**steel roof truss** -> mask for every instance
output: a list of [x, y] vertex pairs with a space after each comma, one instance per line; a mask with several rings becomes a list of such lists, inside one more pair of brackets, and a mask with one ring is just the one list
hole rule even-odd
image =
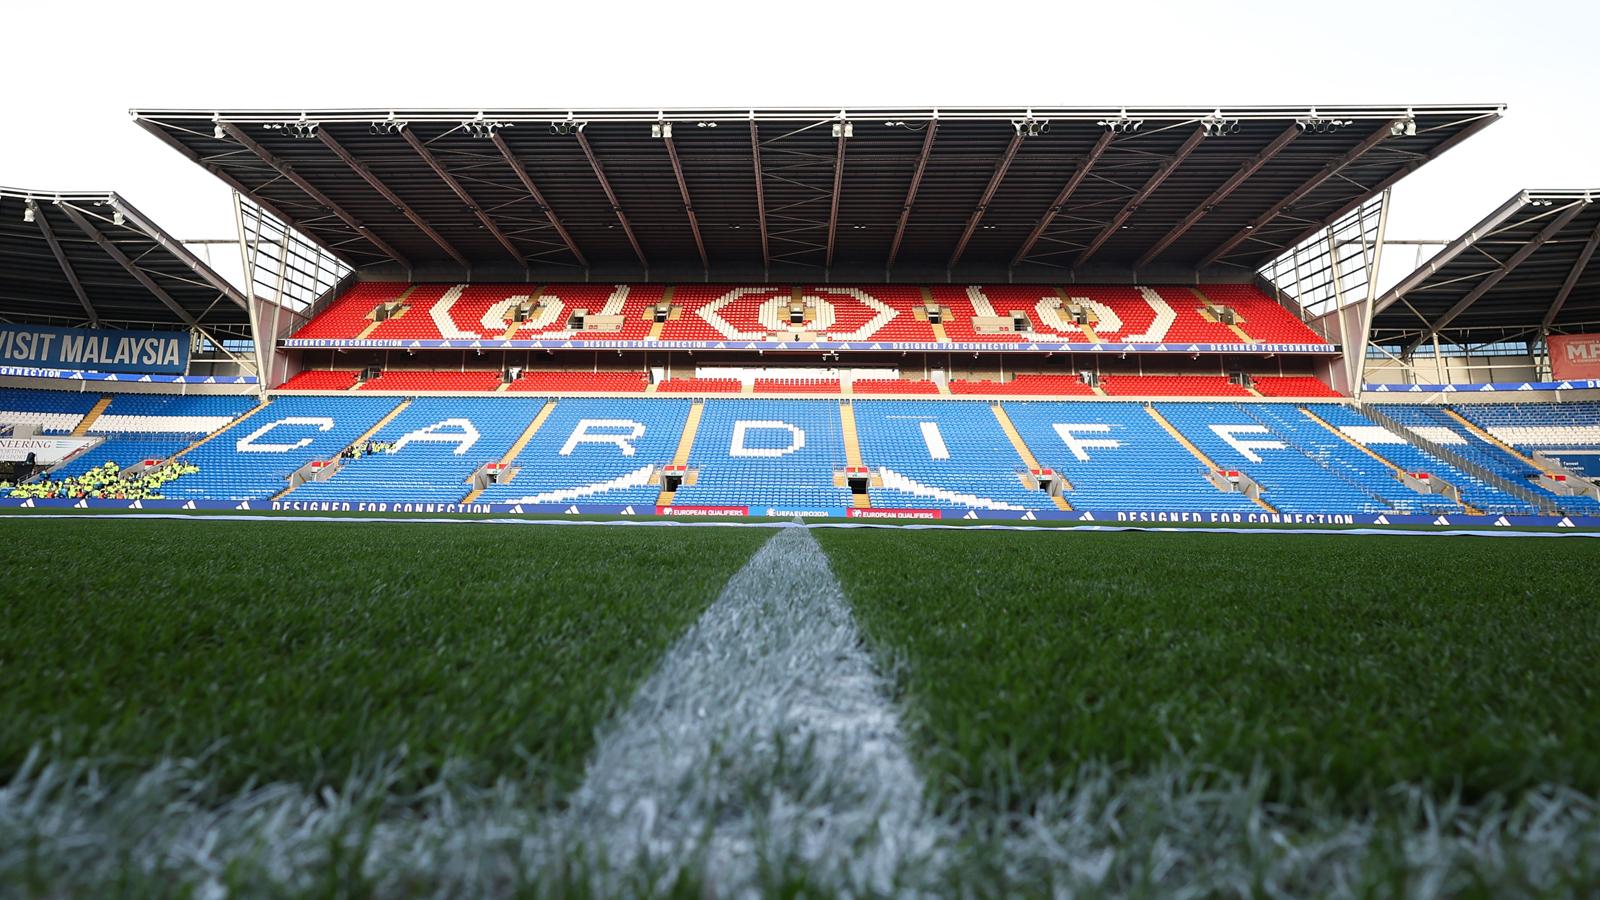
[[1074, 268], [1087, 262], [1138, 208], [1197, 147], [1206, 134], [1205, 127], [1196, 128], [1171, 157], [1163, 161], [1140, 189], [1125, 204], [1122, 208], [1101, 230], [1076, 259], [1073, 264]]
[[142, 269], [138, 266], [111, 241], [104, 236], [77, 208], [65, 203], [59, 203], [60, 208], [75, 224], [109, 256], [191, 328], [200, 329], [197, 319], [179, 304]]
[[991, 176], [977, 205], [969, 215], [963, 232], [954, 249], [946, 266], [947, 271], [953, 270], [978, 227], [987, 208], [1014, 159], [1024, 139], [1023, 130], [1019, 127], [1010, 140], [1002, 156], [994, 165]]
[[1495, 270], [1491, 272], [1448, 311], [1436, 321], [1428, 325], [1426, 330], [1408, 349], [1408, 354], [1414, 351], [1421, 343], [1435, 335], [1482, 297], [1561, 230], [1587, 206], [1588, 201], [1578, 201], [1572, 203]]
[[759, 228], [761, 237], [764, 271], [770, 270], [771, 261], [762, 162], [758, 125], [753, 111], [749, 123], [753, 163]]
[[1142, 268], [1156, 258], [1198, 221], [1225, 199], [1246, 180], [1274, 157], [1302, 132], [1298, 125], [1292, 124], [1259, 153], [1244, 162], [1235, 173], [1148, 250], [1133, 265], [1134, 270]]
[[36, 202], [30, 199], [26, 201], [27, 206], [34, 210], [37, 224], [59, 265], [84, 309], [91, 327], [99, 328], [99, 317], [54, 233], [43, 210], [39, 208]]
[[1547, 333], [1585, 270], [1600, 244], [1600, 225], [1598, 225], [1580, 252], [1573, 266], [1558, 292], [1540, 326], [1540, 333]]
[[927, 124], [924, 139], [901, 212], [885, 267], [886, 272], [892, 269], [896, 260], [921, 181], [932, 150], [938, 125], [937, 119], [931, 119]]
[[665, 134], [662, 139], [666, 147], [683, 202], [685, 211], [703, 267], [709, 278], [709, 260], [679, 157], [671, 134]]
[[834, 164], [833, 180], [831, 194], [830, 211], [828, 220], [826, 249], [824, 267], [831, 267], [835, 246], [845, 158], [846, 139], [841, 131], [841, 135], [837, 140], [837, 148]]
[[385, 185], [367, 165], [358, 159], [332, 136], [327, 128], [318, 128], [317, 137], [347, 165], [437, 245], [461, 265], [470, 270], [471, 266], [466, 257], [457, 250], [434, 229], [403, 200]]
[[591, 167], [630, 243], [642, 267], [648, 272], [649, 263], [634, 233], [630, 223], [604, 172], [603, 168], [593, 151], [591, 145], [582, 130], [577, 130], [576, 137]]
[[522, 253], [501, 230], [498, 225], [482, 208], [410, 127], [401, 128], [401, 134], [411, 147], [440, 178], [507, 251], [518, 264], [527, 267], [527, 262]]
[[1466, 233], [1453, 241], [1426, 263], [1393, 287], [1377, 300], [1374, 306], [1374, 315], [1382, 312], [1420, 285], [1440, 269], [1468, 249], [1480, 239], [1488, 236], [1530, 202], [1530, 196], [1524, 191], [1517, 194]]
[[1017, 251], [1011, 261], [1010, 267], [1014, 268], [1026, 258], [1073, 194], [1081, 184], [1111, 142], [1112, 133], [1108, 129], [1097, 140], [1088, 153], [1077, 161], [1073, 172], [1044, 215], [1036, 224], [1028, 237]]
[[554, 210], [548, 203], [522, 163], [511, 150], [501, 134], [497, 131], [493, 134], [492, 139], [506, 161], [572, 254], [586, 270], [589, 266], [588, 262], [573, 240]]
[[[223, 130], [258, 158], [316, 202], [327, 209], [386, 255], [408, 269], [410, 265], [406, 258], [310, 183], [293, 171], [293, 166], [279, 158], [253, 139], [246, 135], [242, 128], [231, 123], [222, 123]], [[240, 191], [260, 203], [259, 199], [251, 191]]]

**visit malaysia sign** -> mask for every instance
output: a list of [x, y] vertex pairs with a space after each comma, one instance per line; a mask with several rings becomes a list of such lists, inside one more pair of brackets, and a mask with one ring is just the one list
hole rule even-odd
[[175, 331], [156, 332], [97, 330], [14, 324], [0, 324], [0, 365], [105, 372], [120, 372], [158, 374], [184, 374], [189, 358], [189, 336], [187, 332]]

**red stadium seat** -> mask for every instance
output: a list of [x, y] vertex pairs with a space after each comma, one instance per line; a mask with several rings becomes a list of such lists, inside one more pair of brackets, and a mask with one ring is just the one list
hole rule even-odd
[[740, 393], [742, 389], [741, 381], [734, 379], [702, 378], [684, 378], [682, 379], [665, 379], [657, 384], [657, 393]]
[[362, 385], [360, 391], [495, 391], [503, 381], [501, 372], [464, 372], [393, 371], [384, 373]]
[[298, 373], [279, 386], [277, 390], [313, 390], [322, 391], [347, 390], [356, 384], [359, 373], [355, 371], [337, 370], [309, 370]]
[[1252, 379], [1254, 388], [1264, 396], [1271, 397], [1338, 398], [1343, 396], [1315, 377], [1305, 376], [1293, 376], [1289, 377], [1259, 377]]
[[528, 392], [585, 392], [644, 393], [648, 384], [648, 375], [642, 372], [525, 372], [519, 378], [508, 386], [507, 391]]
[[915, 395], [940, 394], [938, 385], [930, 380], [882, 379], [858, 379], [852, 383], [852, 393], [859, 395]]
[[1166, 397], [1195, 396], [1222, 396], [1245, 397], [1253, 396], [1248, 389], [1232, 383], [1224, 376], [1154, 376], [1117, 375], [1113, 376], [1102, 376], [1100, 386], [1110, 396]]

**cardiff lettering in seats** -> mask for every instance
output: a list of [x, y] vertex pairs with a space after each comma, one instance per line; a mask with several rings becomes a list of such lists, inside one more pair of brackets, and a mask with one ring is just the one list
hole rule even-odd
[[[633, 456], [635, 452], [634, 442], [646, 432], [646, 425], [635, 421], [619, 419], [581, 419], [559, 451], [559, 455], [570, 456], [578, 444], [586, 443], [607, 444], [615, 445], [624, 456]], [[612, 433], [590, 433], [590, 429], [628, 429], [628, 434]]]
[[943, 439], [937, 422], [925, 421], [920, 423], [920, 429], [931, 459], [950, 459], [950, 454], [948, 448]]
[[[741, 420], [734, 423], [729, 453], [733, 457], [778, 457], [798, 451], [805, 447], [805, 431], [786, 422], [767, 420]], [[747, 447], [747, 434], [751, 431], [770, 431], [772, 430], [787, 430], [789, 434], [788, 445], [783, 447]]]
[[283, 426], [315, 426], [319, 432], [327, 432], [335, 427], [334, 419], [323, 417], [287, 417], [262, 426], [236, 442], [236, 451], [241, 452], [262, 452], [279, 453], [286, 452], [307, 446], [313, 442], [314, 437], [305, 437], [294, 443], [280, 444], [255, 443], [257, 439], [276, 428]]
[[1101, 448], [1114, 449], [1123, 446], [1120, 441], [1108, 438], [1086, 439], [1077, 437], [1075, 433], [1105, 433], [1111, 431], [1111, 425], [1102, 423], [1054, 423], [1052, 427], [1078, 460], [1089, 461], [1090, 457], [1086, 450], [1093, 448]]
[[[428, 427], [411, 432], [398, 439], [391, 451], [397, 453], [413, 442], [426, 442], [455, 443], [459, 445], [453, 450], [453, 455], [463, 455], [480, 439], [480, 434], [470, 421], [464, 418], [449, 418]], [[445, 428], [460, 428], [460, 433], [439, 431]]]
[[1269, 434], [1267, 427], [1259, 425], [1225, 425], [1211, 424], [1210, 428], [1216, 435], [1252, 462], [1262, 462], [1261, 457], [1253, 451], [1263, 449], [1286, 449], [1286, 445], [1278, 440], [1241, 440], [1236, 436], [1242, 434]]

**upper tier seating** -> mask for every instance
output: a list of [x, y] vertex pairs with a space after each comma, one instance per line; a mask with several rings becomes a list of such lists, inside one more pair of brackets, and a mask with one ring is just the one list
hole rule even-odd
[[714, 393], [741, 393], [742, 385], [738, 379], [708, 378], [669, 378], [657, 383], [656, 393], [687, 393], [691, 394]]
[[840, 380], [836, 379], [791, 379], [787, 378], [767, 379], [758, 378], [753, 382], [753, 394], [773, 393], [836, 394], [841, 392]]
[[1073, 487], [1062, 494], [1076, 509], [1185, 510], [1259, 512], [1263, 511], [1242, 494], [1221, 492], [1204, 477], [1202, 464], [1166, 432], [1138, 403], [1007, 401], [1001, 404], [1040, 465], [1055, 470]]
[[906, 395], [929, 394], [935, 395], [940, 393], [938, 385], [931, 380], [889, 379], [857, 379], [852, 382], [851, 389], [852, 393], [858, 395]]
[[544, 392], [548, 393], [577, 392], [643, 393], [648, 385], [648, 374], [643, 372], [541, 372], [524, 371], [522, 375], [508, 386], [507, 390], [517, 392]]
[[360, 372], [348, 370], [306, 370], [296, 374], [279, 386], [276, 390], [308, 390], [331, 391], [347, 390], [355, 386]]
[[[415, 285], [362, 282], [329, 305], [293, 338], [355, 338], [373, 323], [372, 310], [380, 303], [396, 300], [409, 289], [403, 314], [375, 325], [368, 337], [375, 340], [565, 339], [579, 334], [567, 329], [572, 312], [583, 308], [593, 315], [622, 315], [621, 331], [583, 333], [602, 339], [640, 340], [649, 336], [654, 324], [645, 311], [664, 297], [665, 285], [527, 284]], [[1087, 306], [1095, 316], [1094, 338], [1109, 343], [1250, 344], [1233, 329], [1202, 317], [1203, 299], [1188, 287], [1082, 286], [937, 286], [927, 289], [936, 302], [950, 310], [941, 327], [950, 341], [1006, 345], [1034, 341], [1082, 343], [1092, 340], [1084, 330], [1061, 319], [1061, 298]], [[660, 339], [676, 341], [773, 341], [787, 339], [793, 287], [786, 285], [725, 285], [687, 284], [672, 288], [678, 316], [661, 324]], [[813, 317], [800, 329], [825, 341], [932, 342], [938, 339], [932, 323], [916, 318], [925, 301], [921, 287], [893, 285], [856, 286], [809, 285], [799, 291]], [[1243, 320], [1241, 327], [1256, 343], [1327, 343], [1276, 302], [1251, 285], [1215, 285], [1202, 288], [1213, 301], [1233, 306]], [[972, 324], [972, 316], [1006, 316], [1020, 310], [1031, 325], [1029, 332], [978, 333]], [[541, 307], [532, 320], [511, 329], [506, 310], [536, 294]]]
[[184, 458], [201, 470], [181, 477], [162, 489], [167, 498], [227, 500], [263, 500], [288, 488], [287, 478], [308, 461], [329, 458], [339, 453], [402, 401], [393, 397], [366, 397], [355, 394], [344, 396], [290, 396], [277, 398], [260, 411], [186, 454]]
[[1155, 408], [1220, 469], [1244, 471], [1263, 488], [1263, 500], [1282, 513], [1320, 513], [1331, 509], [1383, 512], [1391, 508], [1369, 492], [1345, 480], [1301, 452], [1251, 413], [1234, 404], [1162, 403]]
[[[1307, 407], [1357, 442], [1387, 459], [1407, 473], [1427, 473], [1456, 487], [1467, 503], [1486, 513], [1499, 514], [1532, 515], [1536, 510], [1524, 501], [1487, 484], [1408, 442], [1399, 435], [1369, 420], [1352, 410], [1338, 404], [1318, 404]], [[1445, 430], [1424, 426], [1417, 430], [1421, 436], [1458, 452], [1466, 445], [1466, 440]]]
[[1316, 378], [1309, 376], [1286, 376], [1284, 377], [1256, 377], [1252, 379], [1252, 385], [1261, 395], [1269, 397], [1302, 398], [1338, 398], [1343, 396]]
[[1456, 411], [1502, 442], [1530, 455], [1533, 451], [1557, 448], [1570, 449], [1600, 449], [1600, 402], [1576, 402], [1555, 404], [1481, 404], [1456, 406]]
[[689, 461], [700, 469], [697, 483], [677, 490], [673, 505], [695, 506], [724, 505], [802, 509], [847, 507], [852, 503], [849, 488], [833, 486], [833, 471], [846, 465], [839, 402], [823, 400], [745, 400], [728, 398], [706, 401]]
[[1185, 396], [1222, 396], [1247, 397], [1253, 396], [1247, 389], [1233, 383], [1223, 376], [1162, 376], [1102, 375], [1100, 387], [1110, 396], [1170, 397]]
[[327, 481], [306, 483], [289, 494], [291, 500], [319, 500], [452, 503], [461, 500], [473, 489], [468, 478], [483, 464], [500, 460], [533, 420], [544, 404], [543, 398], [419, 398], [369, 439], [391, 448], [348, 461]]
[[863, 462], [880, 475], [884, 485], [867, 489], [874, 505], [893, 507], [975, 509], [1043, 509], [1056, 508], [1047, 493], [1027, 488], [1018, 477], [1018, 470], [1026, 467], [987, 403], [867, 400], [852, 403]]
[[636, 504], [640, 513], [652, 511], [662, 487], [648, 483], [653, 467], [670, 464], [693, 401], [682, 398], [661, 399], [631, 398], [562, 398], [513, 464], [519, 469], [512, 482], [488, 486], [478, 500], [482, 502], [544, 504], [575, 503]]
[[100, 400], [100, 394], [89, 393], [0, 388], [0, 425], [38, 425], [45, 434], [70, 434], [80, 421]]
[[1079, 380], [1076, 376], [1058, 375], [1019, 375], [1009, 382], [997, 382], [985, 380], [973, 381], [956, 380], [949, 383], [951, 394], [976, 395], [1076, 396], [1095, 396], [1094, 389]]
[[504, 381], [501, 372], [448, 372], [388, 371], [362, 384], [360, 391], [399, 391], [412, 392], [465, 391], [496, 391]]
[[118, 394], [88, 430], [88, 434], [139, 433], [184, 434], [199, 436], [216, 431], [257, 405], [256, 396], [133, 394]]

